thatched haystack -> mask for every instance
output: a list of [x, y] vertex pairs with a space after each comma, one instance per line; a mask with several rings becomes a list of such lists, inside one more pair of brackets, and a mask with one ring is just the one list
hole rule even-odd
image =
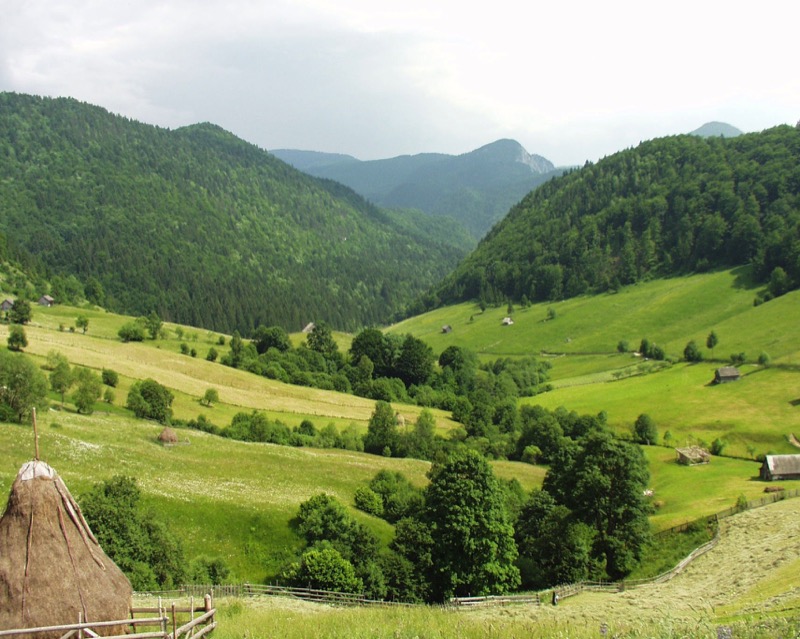
[[[32, 461], [23, 465], [12, 486], [6, 510], [0, 521], [0, 629], [39, 627], [77, 623], [81, 614], [85, 621], [117, 620], [129, 617], [132, 588], [127, 578], [102, 550], [65, 484], [49, 465], [40, 461]], [[118, 626], [102, 629], [104, 635], [123, 634], [126, 628]], [[33, 639], [59, 637], [64, 633], [54, 632], [49, 634], [19, 635]]]
[[173, 429], [169, 427], [165, 427], [160, 434], [157, 440], [164, 445], [173, 445], [178, 443], [178, 438], [177, 433]]

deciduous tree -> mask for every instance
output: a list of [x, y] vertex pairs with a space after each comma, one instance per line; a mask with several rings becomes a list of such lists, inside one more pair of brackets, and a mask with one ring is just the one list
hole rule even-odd
[[440, 600], [453, 596], [500, 594], [519, 586], [520, 575], [515, 563], [518, 553], [513, 537], [513, 528], [508, 520], [504, 505], [504, 495], [487, 461], [477, 451], [466, 451], [451, 457], [443, 465], [434, 465], [429, 474], [431, 481], [425, 492], [425, 507], [423, 518], [430, 530], [431, 541], [431, 555], [430, 580], [433, 598]]

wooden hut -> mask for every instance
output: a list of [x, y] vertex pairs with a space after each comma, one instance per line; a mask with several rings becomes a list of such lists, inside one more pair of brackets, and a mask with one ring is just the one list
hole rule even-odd
[[730, 367], [721, 367], [715, 371], [715, 376], [714, 383], [717, 384], [727, 383], [740, 380], [741, 374], [737, 368], [729, 366]]
[[800, 479], [800, 455], [767, 455], [762, 464], [760, 475], [761, 479], [765, 481], [786, 480]]
[[710, 453], [706, 450], [697, 446], [692, 446], [685, 448], [676, 448], [677, 460], [678, 463], [684, 465], [693, 465], [709, 463], [710, 461]]
[[[129, 617], [132, 589], [128, 579], [103, 551], [63, 481], [49, 465], [40, 461], [32, 461], [23, 465], [12, 486], [6, 510], [0, 521], [0, 629], [47, 627], [78, 622], [80, 616], [88, 622], [120, 620]], [[63, 632], [57, 632], [15, 635], [22, 639], [48, 639], [61, 637]], [[118, 635], [126, 632], [123, 626], [111, 626], [102, 629], [104, 635]]]

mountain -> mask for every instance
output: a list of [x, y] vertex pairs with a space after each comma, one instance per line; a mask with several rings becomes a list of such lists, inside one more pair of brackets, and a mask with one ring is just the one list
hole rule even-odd
[[313, 175], [332, 179], [348, 186], [369, 200], [383, 207], [415, 208], [432, 215], [452, 217], [462, 223], [476, 238], [480, 238], [516, 203], [530, 191], [554, 176], [563, 173], [544, 157], [529, 154], [517, 141], [500, 140], [459, 156], [431, 153], [369, 161], [342, 161], [342, 157], [328, 154], [297, 155], [302, 152], [280, 150], [272, 151], [276, 156]]
[[730, 138], [739, 136], [743, 134], [743, 132], [737, 128], [729, 124], [721, 122], [707, 122], [689, 134], [701, 137], [721, 137]]
[[302, 171], [307, 172], [311, 169], [318, 167], [322, 167], [337, 164], [356, 163], [360, 161], [350, 155], [310, 151], [287, 149], [276, 149], [269, 151], [276, 157]]
[[769, 278], [771, 295], [800, 285], [800, 130], [783, 126], [730, 139], [683, 135], [649, 141], [548, 182], [529, 194], [486, 236], [458, 268], [416, 306], [415, 311], [441, 304], [474, 299], [500, 303], [510, 300], [557, 300], [590, 292], [607, 291], [648, 278], [750, 263], [761, 282]]
[[465, 253], [464, 238], [429, 226], [421, 230], [400, 213], [382, 211], [343, 185], [306, 175], [216, 126], [202, 123], [172, 131], [139, 123], [70, 98], [49, 99], [0, 92], [0, 231], [49, 278], [91, 289], [93, 300], [114, 310], [143, 315], [155, 310], [162, 318], [218, 330], [248, 332], [260, 324], [278, 324], [295, 331], [310, 321], [325, 321], [344, 330], [387, 321], [408, 302], [451, 270]]

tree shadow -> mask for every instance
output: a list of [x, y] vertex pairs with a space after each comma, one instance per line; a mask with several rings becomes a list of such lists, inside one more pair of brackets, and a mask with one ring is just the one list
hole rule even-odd
[[755, 277], [752, 266], [747, 265], [732, 268], [731, 272], [734, 276], [733, 288], [743, 290], [755, 290], [761, 286], [761, 283]]

